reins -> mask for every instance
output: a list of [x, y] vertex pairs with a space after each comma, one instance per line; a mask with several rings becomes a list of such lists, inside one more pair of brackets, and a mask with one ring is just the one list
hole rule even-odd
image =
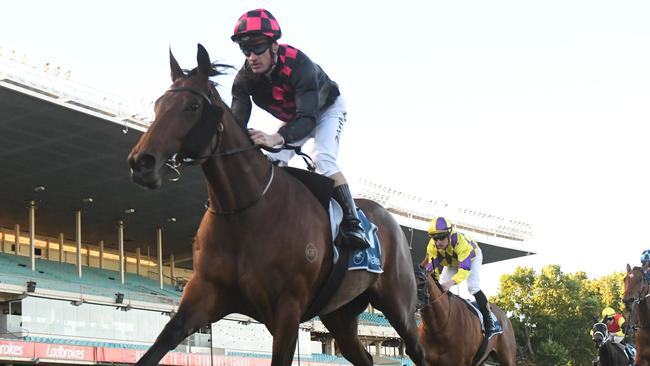
[[[177, 175], [169, 180], [173, 181], [178, 181], [181, 176], [180, 168], [185, 164], [189, 164], [208, 159], [218, 159], [227, 157], [252, 150], [262, 149], [275, 153], [285, 150], [292, 150], [298, 155], [302, 157], [310, 171], [315, 172], [315, 166], [312, 159], [302, 151], [300, 146], [284, 145], [279, 148], [271, 148], [257, 144], [253, 144], [222, 151], [217, 151], [221, 145], [224, 128], [223, 122], [221, 118], [223, 115], [223, 110], [215, 106], [211, 98], [213, 95], [211, 92], [208, 94], [196, 89], [185, 87], [168, 88], [167, 92], [189, 92], [202, 98], [207, 103], [204, 107], [204, 114], [209, 109], [210, 111], [219, 110], [218, 115], [219, 120], [214, 131], [211, 125], [214, 121], [205, 119], [191, 129], [186, 137], [190, 135], [190, 140], [205, 139], [207, 134], [210, 140], [214, 134], [217, 136], [217, 141], [210, 154], [201, 156], [183, 156], [183, 149], [188, 149], [185, 143], [180, 152], [172, 155], [164, 164]], [[231, 210], [219, 212], [208, 206], [208, 211], [219, 216], [226, 216], [239, 213], [251, 207], [261, 200], [269, 189], [274, 178], [274, 164], [271, 162], [269, 177], [266, 184], [261, 193], [258, 197], [245, 205]]]
[[[451, 301], [448, 301], [448, 315], [447, 320], [443, 327], [440, 329], [436, 330], [436, 332], [442, 333], [446, 328], [448, 325], [450, 320], [451, 310]], [[447, 291], [443, 291], [439, 296], [434, 299], [430, 301], [428, 301], [427, 306], [434, 304], [444, 296], [445, 296], [446, 294], [449, 299], [449, 295]]]

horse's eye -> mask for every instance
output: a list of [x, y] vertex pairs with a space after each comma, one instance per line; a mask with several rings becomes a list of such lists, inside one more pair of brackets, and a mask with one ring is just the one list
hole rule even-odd
[[191, 104], [186, 108], [186, 110], [194, 112], [198, 110], [200, 108], [200, 104], [195, 102]]

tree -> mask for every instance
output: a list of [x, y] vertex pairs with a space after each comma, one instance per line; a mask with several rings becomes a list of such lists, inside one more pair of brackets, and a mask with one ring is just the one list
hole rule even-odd
[[593, 284], [583, 271], [572, 274], [564, 274], [558, 265], [550, 265], [543, 268], [538, 275], [532, 268], [516, 268], [513, 274], [501, 276], [499, 294], [490, 300], [499, 306], [510, 315], [519, 346], [523, 348], [525, 358], [540, 365], [591, 365], [595, 352], [589, 333], [595, 316], [600, 314], [603, 304], [602, 297], [598, 284]]

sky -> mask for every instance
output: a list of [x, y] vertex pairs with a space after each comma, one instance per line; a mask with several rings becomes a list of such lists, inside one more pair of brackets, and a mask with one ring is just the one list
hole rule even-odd
[[[650, 188], [648, 129], [650, 98], [650, 2], [585, 0], [401, 1], [193, 1], [22, 1], [4, 2], [0, 27], [0, 53], [15, 49], [34, 65], [49, 62], [71, 72], [72, 80], [127, 99], [153, 101], [170, 85], [168, 52], [170, 48], [183, 68], [196, 67], [196, 43], [204, 44], [213, 60], [240, 67], [245, 58], [230, 39], [237, 18], [248, 10], [263, 7], [273, 12], [284, 32], [281, 41], [301, 49], [339, 84], [349, 110], [339, 157], [339, 165], [351, 181], [362, 177], [419, 195], [530, 223], [534, 234], [523, 246], [537, 255], [485, 265], [481, 272], [486, 293], [496, 295], [499, 276], [523, 265], [539, 269], [548, 264], [559, 264], [565, 272], [585, 271], [592, 278], [624, 270], [626, 263], [637, 264], [642, 250], [649, 248]], [[278, 125], [272, 118], [256, 109], [250, 125], [273, 133]], [[221, 96], [229, 103], [233, 74], [219, 78]]]

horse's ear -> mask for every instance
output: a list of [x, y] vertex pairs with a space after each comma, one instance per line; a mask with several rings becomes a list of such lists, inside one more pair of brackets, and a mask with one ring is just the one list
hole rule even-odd
[[170, 47], [169, 51], [170, 59], [171, 76], [172, 82], [173, 82], [184, 75], [184, 74], [178, 63], [173, 55]]
[[207, 51], [200, 43], [196, 46], [198, 46], [197, 58], [198, 64], [198, 68], [201, 73], [207, 76], [210, 74], [211, 66], [211, 64], [209, 56]]
[[632, 270], [630, 265], [629, 264], [628, 262], [627, 267], [627, 271], [628, 273], [632, 271], [630, 270]]

